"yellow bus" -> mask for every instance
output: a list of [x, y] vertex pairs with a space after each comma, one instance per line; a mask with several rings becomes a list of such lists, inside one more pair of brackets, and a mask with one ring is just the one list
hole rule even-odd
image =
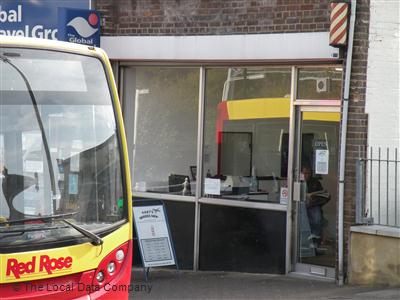
[[127, 298], [130, 287], [132, 252], [132, 217], [129, 163], [121, 111], [109, 59], [102, 50], [94, 47], [37, 39], [0, 37], [0, 299], [115, 299]]

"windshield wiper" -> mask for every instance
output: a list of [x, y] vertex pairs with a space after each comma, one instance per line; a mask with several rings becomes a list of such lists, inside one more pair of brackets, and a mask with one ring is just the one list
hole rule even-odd
[[44, 148], [46, 156], [47, 163], [49, 171], [51, 190], [54, 203], [55, 202], [56, 194], [56, 188], [54, 170], [53, 165], [51, 159], [50, 150], [45, 132], [41, 116], [38, 107], [36, 99], [30, 84], [27, 78], [23, 72], [7, 57], [3, 54], [0, 54], [0, 60], [8, 64], [17, 71], [22, 78], [25, 84], [29, 94], [35, 114], [40, 130], [42, 138]]
[[62, 229], [70, 227], [67, 225], [61, 225], [63, 226], [57, 225], [59, 226], [45, 227], [46, 228], [38, 227], [24, 227], [20, 228], [8, 227], [4, 227], [0, 228], [0, 239], [5, 238], [11, 236], [6, 234], [14, 233], [18, 233], [17, 232], [21, 235], [27, 232], [46, 231], [50, 231], [56, 229]]
[[27, 222], [38, 221], [47, 221], [65, 218], [66, 217], [72, 216], [77, 214], [77, 212], [71, 212], [73, 213], [57, 214], [58, 215], [40, 216], [36, 217], [13, 220], [0, 222], [0, 226], [3, 225], [10, 225], [23, 223]]
[[87, 230], [80, 226], [69, 221], [65, 219], [61, 219], [59, 220], [69, 225], [78, 231], [82, 234], [90, 239], [91, 239], [91, 243], [96, 246], [102, 245], [103, 243], [103, 241], [99, 236], [92, 232]]
[[103, 240], [97, 235], [86, 229], [65, 219], [65, 217], [70, 216], [77, 214], [77, 211], [72, 213], [60, 214], [56, 215], [37, 217], [23, 219], [0, 222], [0, 226], [3, 225], [18, 224], [27, 222], [38, 221], [44, 221], [57, 220], [61, 221], [65, 223], [79, 232], [90, 239], [92, 244], [96, 246], [101, 245], [103, 244]]

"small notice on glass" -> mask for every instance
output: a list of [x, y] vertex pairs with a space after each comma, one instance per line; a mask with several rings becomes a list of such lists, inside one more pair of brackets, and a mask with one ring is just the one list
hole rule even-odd
[[205, 184], [204, 193], [210, 195], [220, 195], [221, 191], [221, 184], [220, 179], [205, 178]]
[[287, 205], [288, 203], [288, 197], [289, 191], [287, 187], [281, 187], [280, 190], [280, 204]]
[[325, 150], [317, 149], [315, 155], [315, 173], [318, 174], [327, 175], [329, 171], [329, 150]]

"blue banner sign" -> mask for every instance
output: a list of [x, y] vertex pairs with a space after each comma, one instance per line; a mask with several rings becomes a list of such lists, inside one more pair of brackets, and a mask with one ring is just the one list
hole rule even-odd
[[63, 7], [85, 9], [90, 9], [90, 0], [5, 0], [0, 0], [0, 35], [32, 37], [50, 39], [57, 39], [58, 25], [58, 8]]
[[59, 8], [58, 12], [59, 20], [59, 27], [58, 38], [61, 40], [76, 43], [96, 46], [99, 47], [100, 45], [100, 18], [99, 13], [94, 10], [81, 9]]

